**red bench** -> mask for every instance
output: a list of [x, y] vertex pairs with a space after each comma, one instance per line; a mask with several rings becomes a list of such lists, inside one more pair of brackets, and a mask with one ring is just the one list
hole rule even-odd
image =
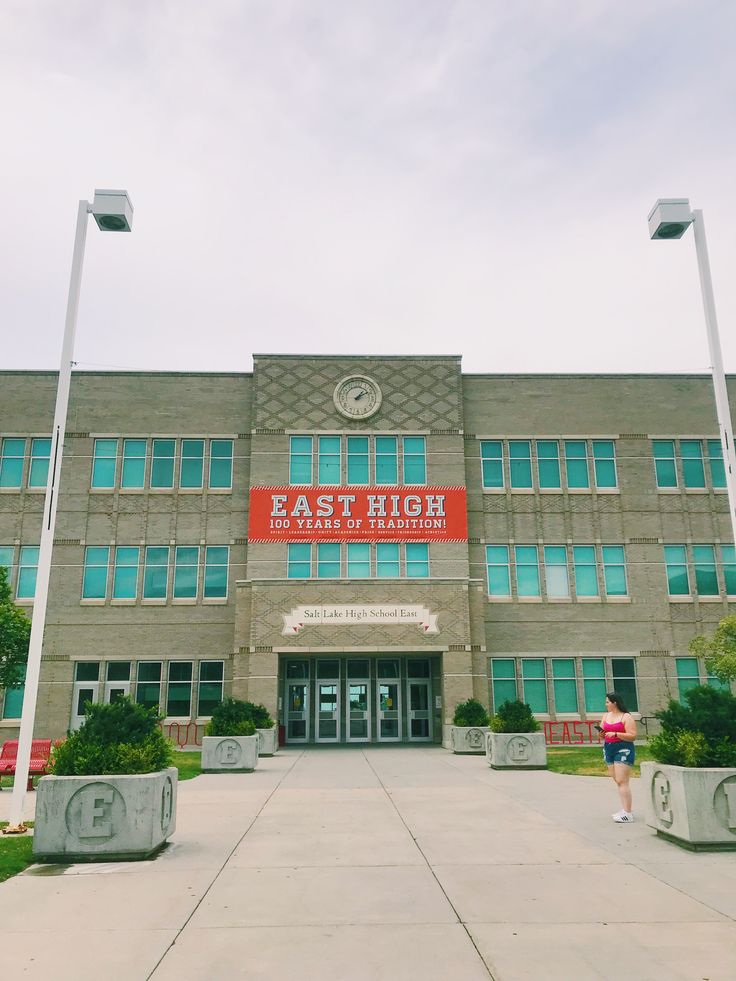
[[[33, 790], [32, 775], [42, 775], [47, 774], [51, 750], [52, 740], [39, 739], [32, 741], [27, 790]], [[14, 776], [16, 772], [18, 745], [18, 740], [7, 740], [3, 745], [0, 754], [0, 785], [3, 776]]]

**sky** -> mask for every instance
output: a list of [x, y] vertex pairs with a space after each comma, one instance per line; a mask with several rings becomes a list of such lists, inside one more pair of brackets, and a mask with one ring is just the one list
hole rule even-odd
[[253, 353], [462, 354], [464, 372], [706, 372], [710, 366], [692, 231], [676, 242], [649, 242], [646, 217], [658, 197], [685, 197], [704, 212], [726, 370], [736, 372], [736, 279], [731, 228], [736, 224], [736, 4], [727, 0], [209, 0], [4, 0], [0, 6], [0, 159], [2, 219], [0, 242], [0, 368], [57, 369], [59, 364], [77, 207], [98, 188], [127, 188], [135, 209], [132, 234], [102, 234], [89, 222], [75, 352], [79, 369], [251, 371]]

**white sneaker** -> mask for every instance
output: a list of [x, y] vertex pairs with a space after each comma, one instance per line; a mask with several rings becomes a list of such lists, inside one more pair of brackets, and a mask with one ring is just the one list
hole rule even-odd
[[625, 812], [622, 810], [618, 811], [611, 815], [611, 816], [614, 821], [618, 820]]
[[627, 812], [623, 811], [618, 814], [612, 816], [615, 823], [632, 823], [634, 820], [634, 816], [632, 812]]

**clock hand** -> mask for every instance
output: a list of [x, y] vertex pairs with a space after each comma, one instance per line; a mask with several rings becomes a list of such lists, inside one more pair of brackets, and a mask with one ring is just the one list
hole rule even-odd
[[366, 393], [365, 390], [360, 390], [358, 394], [355, 396], [354, 401], [358, 401], [362, 398], [363, 398]]

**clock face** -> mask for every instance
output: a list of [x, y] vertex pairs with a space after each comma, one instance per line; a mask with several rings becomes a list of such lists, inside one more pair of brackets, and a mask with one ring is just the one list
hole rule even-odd
[[346, 378], [338, 383], [333, 396], [335, 405], [338, 411], [347, 418], [358, 419], [368, 418], [377, 412], [381, 405], [382, 395], [378, 384], [367, 376], [354, 375]]

